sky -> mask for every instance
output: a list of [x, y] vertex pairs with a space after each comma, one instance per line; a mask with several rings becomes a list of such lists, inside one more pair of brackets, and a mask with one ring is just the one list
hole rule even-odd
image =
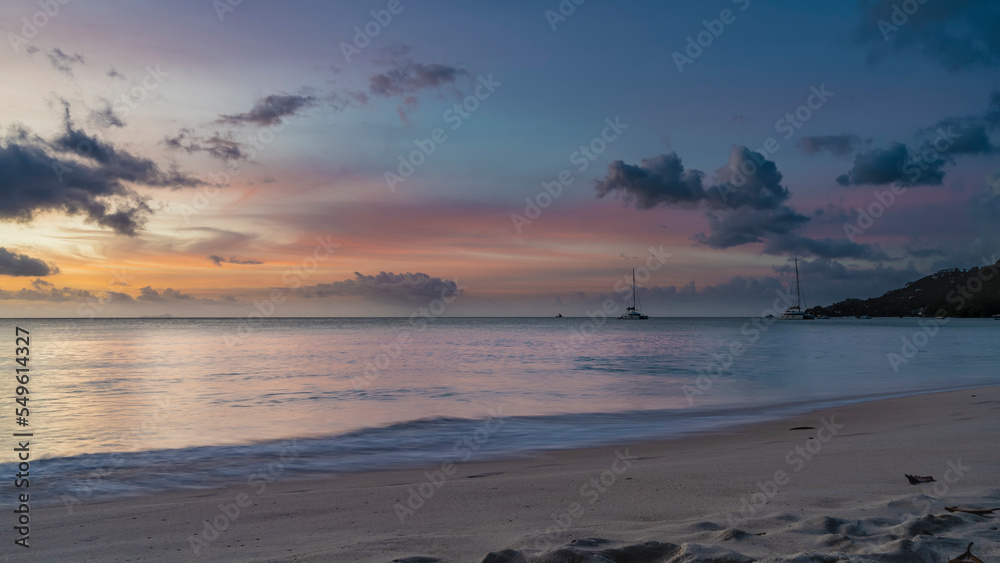
[[0, 312], [3, 317], [266, 316], [575, 316], [623, 310], [635, 268], [643, 312], [656, 316], [738, 316], [759, 314], [793, 283], [796, 259], [808, 306], [879, 295], [937, 270], [995, 262], [1000, 249], [1000, 4], [987, 0], [874, 0], [816, 3], [752, 0], [682, 1], [349, 1], [175, 0], [168, 3], [101, 0], [9, 0], [0, 5]]

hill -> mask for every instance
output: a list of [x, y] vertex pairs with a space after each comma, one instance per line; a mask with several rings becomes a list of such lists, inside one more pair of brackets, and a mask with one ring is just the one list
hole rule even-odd
[[853, 316], [862, 315], [891, 317], [908, 316], [942, 316], [979, 318], [1000, 315], [1000, 261], [990, 266], [978, 267], [967, 270], [955, 269], [942, 270], [908, 284], [903, 288], [892, 290], [879, 297], [864, 300], [853, 298], [825, 307], [813, 307], [807, 311], [816, 315], [841, 316]]

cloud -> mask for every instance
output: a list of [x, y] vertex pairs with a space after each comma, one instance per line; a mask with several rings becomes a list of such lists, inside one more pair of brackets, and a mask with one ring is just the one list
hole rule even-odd
[[458, 67], [438, 64], [425, 64], [409, 60], [395, 62], [395, 67], [385, 72], [372, 75], [369, 79], [369, 90], [372, 95], [387, 97], [397, 95], [406, 95], [414, 93], [422, 89], [431, 89], [450, 84], [454, 84], [459, 76], [468, 75], [467, 71]]
[[247, 160], [247, 155], [243, 151], [243, 144], [228, 137], [223, 137], [216, 131], [211, 137], [205, 138], [194, 136], [192, 129], [182, 128], [176, 135], [164, 137], [163, 144], [172, 150], [183, 150], [190, 154], [203, 152], [214, 158], [224, 161]]
[[52, 267], [41, 260], [22, 254], [10, 251], [3, 247], [0, 247], [0, 276], [46, 276], [55, 274], [59, 272], [58, 268]]
[[216, 122], [235, 125], [251, 124], [261, 126], [270, 126], [279, 124], [283, 118], [297, 115], [299, 111], [314, 106], [319, 100], [314, 96], [310, 95], [278, 93], [270, 95], [256, 101], [249, 112], [229, 115], [222, 115]]
[[[706, 286], [699, 290], [694, 280], [683, 286], [655, 286], [639, 288], [639, 298], [645, 303], [651, 303], [659, 301], [669, 301], [711, 304], [726, 303], [744, 303], [759, 300], [773, 300], [777, 291], [782, 290], [782, 284], [778, 279], [770, 276], [756, 277], [735, 276], [728, 281]], [[614, 298], [618, 296], [608, 295], [607, 298]]]
[[117, 303], [133, 303], [134, 299], [127, 294], [109, 291], [96, 293], [85, 290], [68, 287], [59, 288], [50, 282], [40, 279], [35, 279], [31, 283], [29, 288], [25, 288], [15, 291], [0, 290], [0, 301], [9, 300], [59, 302], [95, 302], [99, 300], [104, 304]]
[[675, 152], [642, 160], [640, 165], [630, 165], [620, 160], [610, 163], [605, 177], [597, 182], [595, 189], [599, 199], [609, 195], [618, 195], [627, 203], [633, 203], [637, 209], [650, 209], [660, 205], [693, 207], [706, 198], [706, 194], [702, 184], [704, 173], [697, 170], [685, 170], [680, 158]]
[[217, 255], [223, 252], [230, 255], [245, 252], [248, 245], [260, 237], [260, 233], [247, 233], [212, 227], [192, 227], [181, 229], [185, 232], [204, 234], [193, 241], [193, 237], [187, 237], [190, 241], [182, 247], [184, 252], [194, 254]]
[[80, 64], [84, 64], [85, 60], [82, 55], [75, 53], [72, 55], [68, 55], [59, 48], [54, 48], [46, 53], [47, 58], [55, 69], [69, 76], [73, 76], [73, 65]]
[[955, 162], [955, 156], [997, 154], [1000, 150], [990, 139], [990, 134], [1000, 123], [1000, 90], [994, 90], [989, 97], [988, 107], [985, 112], [969, 116], [949, 118], [917, 131], [917, 142], [910, 145], [897, 142], [892, 143], [886, 148], [875, 148], [857, 154], [851, 170], [837, 178], [838, 183], [845, 186], [856, 185], [882, 185], [896, 183], [902, 186], [929, 185], [942, 185], [945, 174], [944, 165]]
[[215, 263], [216, 265], [221, 267], [222, 263], [227, 263], [241, 265], [256, 265], [263, 264], [263, 262], [253, 259], [242, 259], [235, 257], [229, 257], [228, 259], [214, 254], [207, 257], [207, 259]]
[[915, 154], [903, 143], [891, 143], [889, 147], [873, 149], [856, 155], [852, 169], [848, 172], [838, 177], [836, 181], [843, 186], [872, 184], [879, 185], [898, 183], [902, 186], [923, 185], [941, 185], [945, 174], [942, 168], [946, 162], [936, 151], [931, 159], [925, 160], [922, 155]]
[[786, 235], [799, 228], [809, 221], [808, 217], [799, 214], [792, 208], [784, 205], [774, 209], [757, 209], [750, 207], [744, 207], [724, 212], [711, 212], [706, 213], [710, 226], [710, 234], [698, 233], [693, 238], [698, 242], [714, 248], [723, 249], [751, 243], [765, 242], [774, 235]]
[[872, 247], [854, 243], [848, 240], [812, 239], [795, 232], [810, 222], [810, 217], [798, 213], [786, 203], [792, 194], [781, 182], [783, 178], [775, 163], [762, 155], [743, 146], [734, 146], [730, 154], [728, 164], [716, 172], [717, 183], [707, 188], [703, 186], [704, 173], [698, 170], [685, 170], [679, 157], [674, 153], [643, 160], [640, 166], [629, 165], [617, 160], [609, 165], [607, 175], [596, 182], [595, 189], [599, 198], [614, 193], [638, 209], [650, 209], [659, 205], [677, 208], [703, 208], [709, 222], [710, 234], [698, 233], [692, 237], [695, 241], [713, 248], [724, 249], [752, 243], [764, 243], [763, 252], [768, 254], [811, 255], [822, 257], [848, 257], [880, 259], [883, 255]]
[[781, 183], [783, 177], [774, 162], [767, 159], [762, 155], [743, 146], [734, 146], [730, 153], [727, 165], [715, 172], [719, 183], [706, 191], [708, 204], [715, 209], [736, 209], [747, 207], [759, 210], [778, 210], [791, 194]]
[[852, 242], [848, 239], [814, 239], [790, 232], [767, 238], [763, 251], [765, 254], [795, 256], [811, 255], [822, 259], [845, 258], [853, 258], [874, 261], [888, 260], [888, 256], [881, 251], [871, 245]]
[[954, 0], [946, 2], [919, 2], [915, 12], [908, 14], [901, 9], [899, 0], [865, 0], [860, 3], [861, 18], [854, 34], [856, 44], [867, 47], [869, 61], [876, 62], [894, 51], [915, 51], [942, 64], [946, 69], [953, 72], [1000, 65], [1000, 6], [993, 0]]
[[158, 303], [174, 301], [212, 301], [210, 300], [198, 299], [189, 294], [185, 294], [177, 290], [171, 288], [167, 288], [161, 292], [155, 291], [151, 286], [147, 286], [140, 289], [140, 294], [136, 301], [148, 303]]
[[803, 153], [810, 155], [814, 155], [820, 152], [827, 151], [837, 156], [846, 156], [852, 153], [866, 142], [860, 137], [853, 134], [839, 134], [841, 135], [811, 136], [802, 137], [797, 141], [797, 145]]
[[16, 129], [0, 140], [0, 220], [31, 221], [38, 212], [59, 211], [68, 215], [83, 215], [87, 220], [125, 235], [134, 235], [141, 229], [152, 210], [144, 197], [138, 195], [125, 184], [132, 183], [155, 187], [179, 188], [200, 185], [200, 181], [173, 170], [164, 171], [150, 160], [136, 156], [87, 134], [72, 125], [67, 104], [64, 131], [53, 139], [45, 140], [23, 128]]
[[64, 302], [68, 301], [81, 302], [96, 299], [95, 295], [88, 291], [66, 287], [58, 288], [52, 283], [40, 279], [36, 279], [31, 283], [31, 287], [15, 291], [0, 290], [0, 300], [46, 301], [55, 302]]
[[410, 273], [400, 274], [381, 272], [376, 276], [364, 275], [355, 271], [355, 279], [305, 286], [296, 290], [298, 296], [308, 298], [321, 298], [331, 296], [361, 296], [372, 300], [413, 301], [429, 301], [440, 298], [460, 295], [464, 292], [457, 282], [429, 276], [423, 273]]
[[117, 149], [111, 144], [98, 139], [73, 126], [68, 103], [65, 108], [64, 132], [48, 143], [51, 148], [62, 153], [70, 153], [83, 159], [92, 161], [99, 165], [102, 171], [117, 179], [157, 187], [193, 187], [202, 184], [199, 180], [182, 174], [175, 170], [164, 171], [150, 159], [136, 156], [126, 151]]
[[[803, 291], [808, 306], [829, 304], [848, 298], [862, 298], [875, 297], [897, 288], [904, 287], [906, 283], [927, 275], [915, 269], [912, 263], [900, 268], [887, 267], [880, 265], [869, 267], [849, 267], [836, 260], [817, 259], [815, 260], [799, 260], [798, 264]], [[775, 267], [774, 271], [792, 283], [794, 282], [794, 265], [790, 262], [784, 265]]]
[[99, 128], [106, 129], [112, 127], [124, 128], [127, 124], [116, 114], [110, 101], [106, 100], [102, 100], [102, 105], [97, 109], [91, 111], [88, 121]]
[[952, 118], [943, 120], [931, 127], [919, 132], [926, 137], [932, 137], [921, 146], [920, 152], [931, 151], [937, 151], [945, 158], [960, 155], [976, 155], [996, 153], [999, 149], [990, 141], [989, 132], [994, 127], [987, 122], [984, 115], [964, 118]]

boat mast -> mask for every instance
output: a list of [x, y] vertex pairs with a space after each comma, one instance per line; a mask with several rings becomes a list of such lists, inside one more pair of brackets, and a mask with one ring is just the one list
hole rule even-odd
[[632, 310], [636, 310], [637, 304], [636, 286], [635, 279], [635, 273], [633, 268], [633, 293], [632, 306]]
[[801, 292], [799, 279], [799, 275], [797, 265], [797, 258], [795, 258], [795, 271], [796, 275], [797, 295], [797, 308], [801, 309]]

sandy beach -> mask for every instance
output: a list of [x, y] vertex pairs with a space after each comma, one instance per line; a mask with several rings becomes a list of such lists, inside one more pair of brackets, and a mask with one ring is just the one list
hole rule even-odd
[[[177, 492], [76, 505], [71, 515], [65, 507], [32, 509], [31, 552], [18, 547], [9, 560], [167, 560], [488, 562], [583, 561], [946, 561], [963, 553], [971, 541], [973, 553], [985, 562], [1000, 559], [1000, 518], [945, 510], [957, 506], [978, 509], [1000, 508], [1000, 386], [861, 403], [724, 432], [666, 441], [551, 452], [513, 460], [440, 464], [423, 468], [289, 480], [274, 465], [275, 481], [249, 475], [245, 484], [224, 489]], [[934, 482], [911, 485], [903, 474], [934, 477]]]

